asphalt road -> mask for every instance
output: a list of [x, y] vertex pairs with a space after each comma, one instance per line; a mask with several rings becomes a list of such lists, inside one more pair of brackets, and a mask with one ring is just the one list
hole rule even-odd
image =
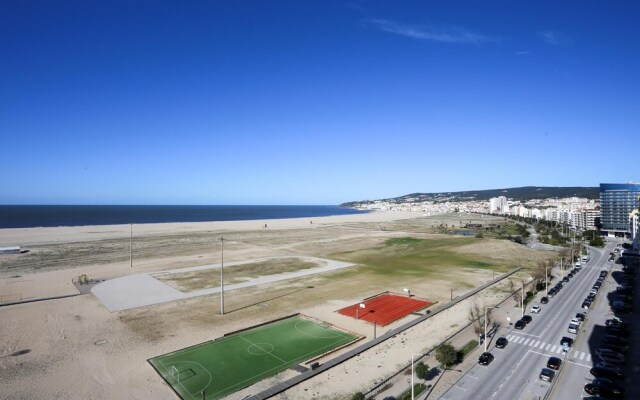
[[[607, 265], [610, 244], [605, 250], [591, 249], [590, 260], [560, 291], [548, 304], [541, 305], [542, 311], [538, 314], [532, 314], [533, 321], [522, 330], [516, 330], [511, 327], [501, 328], [491, 341], [489, 350], [496, 358], [487, 366], [475, 365], [453, 386], [440, 399], [446, 400], [475, 399], [542, 399], [551, 388], [551, 384], [540, 379], [539, 374], [551, 356], [560, 357], [563, 361], [561, 369], [557, 375], [558, 390], [567, 390], [567, 395], [552, 396], [561, 399], [578, 399], [582, 397], [580, 392], [594, 360], [585, 339], [591, 325], [590, 316], [599, 313], [604, 305], [608, 307], [606, 296], [601, 289], [592, 308], [578, 335], [567, 333], [569, 321], [579, 312], [585, 312], [580, 307], [599, 275], [600, 270]], [[567, 354], [563, 352], [560, 341], [563, 336], [570, 337], [576, 341]], [[500, 336], [506, 336], [510, 343], [503, 349], [493, 348], [494, 341]], [[545, 294], [540, 292], [536, 297], [535, 304]], [[559, 279], [555, 279], [550, 285], [551, 288]]]

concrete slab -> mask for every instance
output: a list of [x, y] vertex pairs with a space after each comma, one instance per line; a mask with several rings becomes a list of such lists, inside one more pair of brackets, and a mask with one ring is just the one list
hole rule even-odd
[[102, 303], [111, 312], [118, 311], [176, 300], [184, 298], [185, 294], [159, 281], [147, 274], [136, 274], [109, 280], [101, 283], [93, 287], [91, 291]]

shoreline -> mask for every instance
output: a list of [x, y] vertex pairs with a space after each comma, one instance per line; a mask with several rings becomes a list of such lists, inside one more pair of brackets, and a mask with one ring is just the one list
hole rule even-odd
[[176, 222], [129, 224], [98, 225], [46, 227], [22, 228], [0, 228], [0, 247], [9, 246], [22, 246], [98, 240], [120, 238], [129, 238], [132, 228], [134, 241], [136, 236], [146, 236], [166, 234], [182, 234], [191, 232], [208, 231], [220, 232], [229, 231], [299, 229], [312, 229], [317, 226], [323, 226], [348, 223], [381, 223], [404, 219], [409, 219], [423, 216], [423, 212], [413, 211], [371, 211], [373, 212], [315, 217], [302, 217], [247, 220], [193, 222]]

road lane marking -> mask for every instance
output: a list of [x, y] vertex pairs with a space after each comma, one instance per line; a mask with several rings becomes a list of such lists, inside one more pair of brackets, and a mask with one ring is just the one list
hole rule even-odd
[[523, 345], [527, 345], [528, 343], [531, 339], [526, 339], [523, 343]]
[[539, 341], [535, 341], [535, 345], [534, 343], [533, 346], [534, 348], [538, 348], [538, 346], [542, 343]]
[[567, 362], [581, 366], [587, 368], [592, 368], [592, 367], [588, 365], [582, 364], [581, 363], [570, 360], [567, 360]]
[[533, 335], [520, 332], [517, 333], [520, 335], [530, 336], [532, 337], [539, 338], [542, 336], [540, 335]]
[[589, 354], [588, 353], [586, 361], [589, 362], [591, 361], [591, 355]]
[[580, 360], [584, 360], [586, 354], [583, 352], [581, 352], [580, 355]]
[[552, 344], [547, 344], [544, 350], [546, 351], [549, 350], [549, 349], [551, 345]]
[[453, 387], [457, 388], [465, 392], [466, 392], [466, 389], [463, 388], [456, 385], [453, 385]]
[[556, 352], [557, 346], [558, 345], [553, 345], [552, 349], [551, 347], [551, 352], [554, 353]]

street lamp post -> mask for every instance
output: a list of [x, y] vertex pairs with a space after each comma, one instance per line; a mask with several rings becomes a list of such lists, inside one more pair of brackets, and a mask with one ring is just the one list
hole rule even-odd
[[548, 295], [548, 268], [549, 267], [545, 266], [545, 285], [546, 295]]
[[410, 380], [411, 388], [411, 399], [414, 400], [415, 396], [414, 389], [414, 378], [415, 374], [414, 365], [414, 358], [417, 354], [418, 358], [418, 359], [424, 355], [422, 354], [418, 354], [412, 353], [411, 362], [411, 382]]
[[521, 317], [525, 316], [524, 315], [524, 282], [521, 282], [522, 286], [521, 298], [522, 308], [522, 313]]
[[220, 301], [221, 309], [221, 315], [224, 315], [224, 276], [223, 272], [224, 262], [224, 237], [220, 237], [221, 249], [221, 264], [220, 273], [221, 295], [221, 303]]
[[130, 267], [133, 267], [132, 258], [132, 224], [130, 224]]
[[489, 309], [498, 308], [494, 306], [495, 307], [485, 307], [485, 312], [484, 331], [484, 345], [485, 343], [484, 351], [487, 352], [487, 329], [488, 311]]

